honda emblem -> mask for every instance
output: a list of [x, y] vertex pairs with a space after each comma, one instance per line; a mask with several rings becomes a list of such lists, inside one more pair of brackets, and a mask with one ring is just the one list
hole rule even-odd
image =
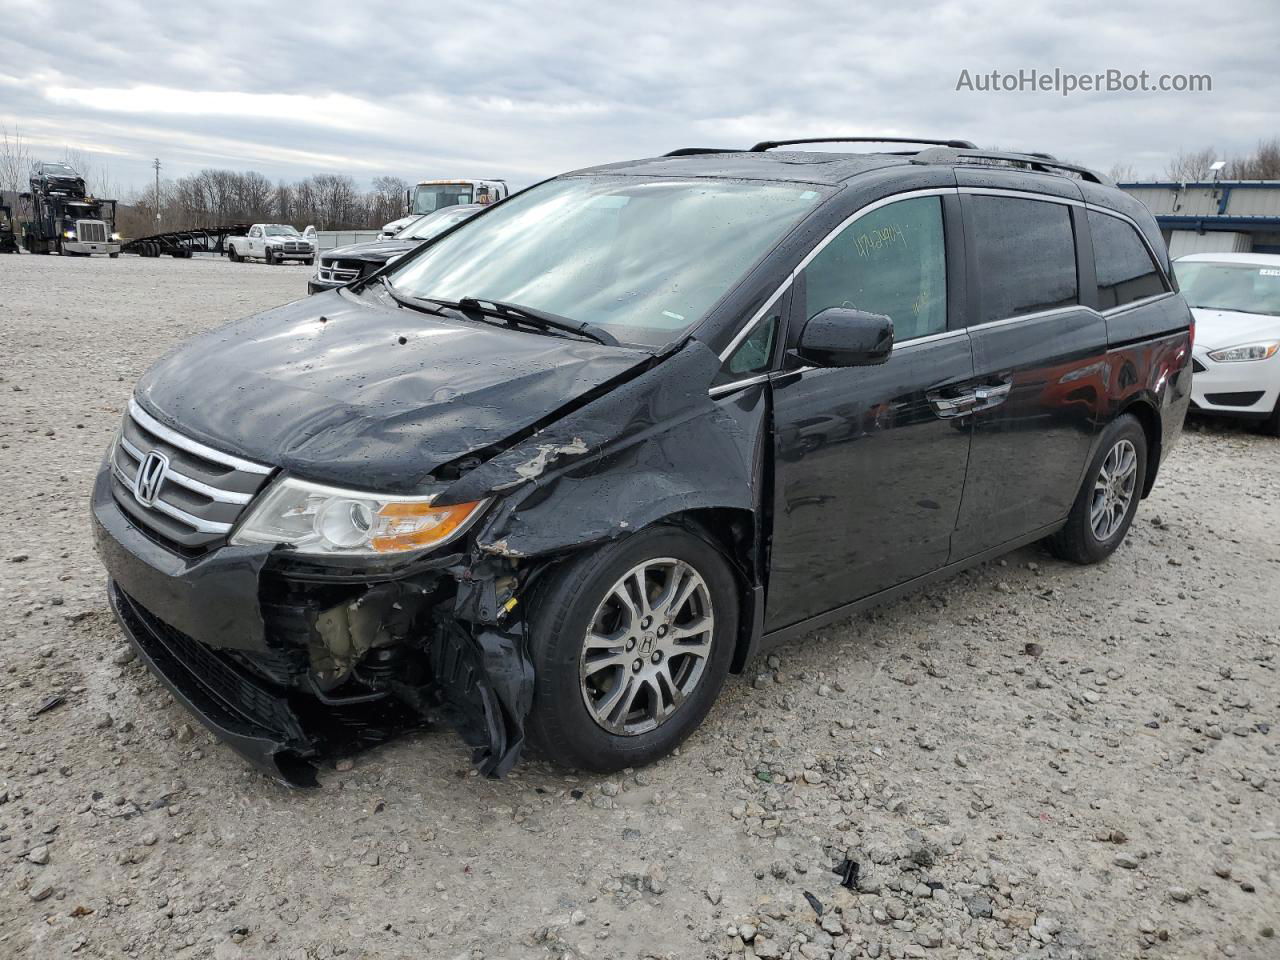
[[151, 507], [160, 491], [169, 467], [169, 460], [163, 453], [153, 450], [144, 457], [139, 466], [136, 477], [134, 493], [137, 501], [145, 507]]

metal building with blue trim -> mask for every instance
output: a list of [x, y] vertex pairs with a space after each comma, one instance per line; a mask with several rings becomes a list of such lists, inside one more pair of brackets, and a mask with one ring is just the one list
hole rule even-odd
[[1121, 183], [1119, 187], [1144, 203], [1156, 217], [1173, 258], [1192, 253], [1217, 252], [1245, 252], [1280, 253], [1280, 180], [1217, 180], [1185, 183], [1166, 181]]

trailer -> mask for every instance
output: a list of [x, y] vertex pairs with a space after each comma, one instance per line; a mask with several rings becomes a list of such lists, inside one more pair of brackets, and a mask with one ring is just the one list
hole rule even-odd
[[176, 258], [189, 258], [196, 253], [226, 254], [226, 238], [245, 234], [253, 224], [239, 223], [230, 225], [203, 227], [178, 231], [169, 231], [127, 241], [123, 246], [123, 251], [145, 257], [156, 257], [167, 255]]

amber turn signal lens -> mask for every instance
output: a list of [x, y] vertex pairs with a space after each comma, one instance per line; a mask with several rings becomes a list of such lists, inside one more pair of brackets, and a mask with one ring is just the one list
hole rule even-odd
[[370, 544], [379, 553], [400, 552], [424, 548], [447, 539], [473, 516], [484, 503], [480, 501], [446, 506], [438, 506], [421, 502], [388, 502], [378, 511]]

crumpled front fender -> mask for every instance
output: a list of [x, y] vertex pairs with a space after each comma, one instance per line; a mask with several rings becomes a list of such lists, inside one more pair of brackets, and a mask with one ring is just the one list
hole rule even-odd
[[538, 556], [621, 536], [672, 515], [702, 508], [758, 509], [759, 464], [767, 437], [767, 410], [759, 390], [744, 404], [715, 403], [707, 392], [721, 360], [702, 343], [693, 339], [669, 358], [472, 470], [441, 493], [440, 502], [464, 502], [492, 496], [499, 500], [474, 537], [481, 553], [519, 558]]

